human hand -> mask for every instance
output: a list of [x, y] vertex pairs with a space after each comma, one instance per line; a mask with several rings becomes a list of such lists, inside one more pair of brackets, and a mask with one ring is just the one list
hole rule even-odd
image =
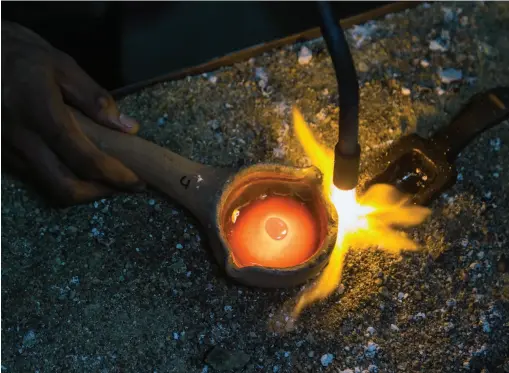
[[53, 47], [38, 35], [19, 25], [2, 20], [2, 165], [33, 184], [51, 200], [60, 205], [70, 205], [87, 202], [112, 194], [117, 189], [135, 191], [144, 188], [141, 180], [118, 160], [103, 153], [81, 131], [73, 115], [66, 107], [66, 103], [79, 110], [97, 123], [127, 133], [134, 134], [140, 129], [135, 120], [120, 114], [112, 97], [81, 69], [71, 57]]

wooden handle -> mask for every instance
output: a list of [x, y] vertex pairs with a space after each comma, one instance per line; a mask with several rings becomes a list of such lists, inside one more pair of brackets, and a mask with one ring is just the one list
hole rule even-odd
[[113, 130], [97, 124], [81, 113], [69, 107], [78, 122], [81, 129], [98, 148], [117, 159], [134, 172], [149, 185], [161, 191], [175, 201], [183, 205], [204, 224], [212, 223], [207, 220], [214, 214], [210, 213], [212, 197], [222, 189], [224, 183], [231, 173], [231, 170], [218, 169], [198, 163], [192, 161], [135, 135], [130, 135]]

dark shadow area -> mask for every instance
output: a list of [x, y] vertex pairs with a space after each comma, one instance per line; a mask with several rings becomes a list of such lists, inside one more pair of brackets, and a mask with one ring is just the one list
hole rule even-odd
[[[58, 48], [73, 56], [84, 69], [104, 87], [111, 90], [185, 68], [201, 64], [218, 57], [255, 45], [288, 36], [318, 26], [318, 15], [315, 2], [171, 2], [2, 2], [2, 19], [14, 21], [32, 29]], [[337, 19], [344, 19], [385, 5], [391, 2], [332, 2]]]

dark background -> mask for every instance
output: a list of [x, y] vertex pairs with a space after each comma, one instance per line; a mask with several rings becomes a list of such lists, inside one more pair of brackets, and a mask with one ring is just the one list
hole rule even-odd
[[[259, 2], [109, 2], [26, 2], [2, 1], [2, 18], [17, 22], [37, 32], [58, 48], [73, 56], [84, 69], [103, 86], [110, 90], [158, 76], [183, 68], [197, 65], [244, 48], [290, 35], [318, 26], [318, 18], [315, 2], [279, 2], [275, 1]], [[391, 2], [332, 2], [337, 19], [346, 18], [384, 5]]]

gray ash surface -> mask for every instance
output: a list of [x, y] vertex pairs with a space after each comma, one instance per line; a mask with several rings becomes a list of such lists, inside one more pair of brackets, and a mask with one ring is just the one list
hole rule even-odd
[[[238, 372], [509, 372], [509, 302], [508, 245], [509, 125], [505, 122], [485, 133], [462, 153], [456, 164], [460, 173], [457, 184], [432, 205], [433, 214], [427, 223], [411, 232], [424, 250], [397, 258], [375, 249], [349, 254], [341, 291], [306, 311], [293, 329], [286, 328], [285, 315], [300, 289], [267, 291], [239, 286], [223, 277], [203, 241], [195, 222], [186, 211], [156, 192], [121, 196], [61, 211], [48, 208], [38, 197], [8, 175], [2, 175], [2, 372], [217, 372], [229, 367]], [[191, 159], [216, 166], [276, 162], [303, 166], [309, 164], [291, 130], [290, 106], [297, 105], [321, 141], [332, 147], [337, 136], [337, 92], [332, 67], [321, 39], [304, 44], [313, 53], [310, 61], [298, 57], [303, 44], [286, 47], [214, 73], [157, 85], [121, 100], [120, 107], [143, 123], [140, 135]], [[474, 93], [495, 86], [509, 84], [509, 4], [500, 2], [426, 4], [350, 30], [350, 42], [361, 80], [361, 139], [363, 182], [371, 175], [377, 155], [401, 135], [413, 132], [426, 136], [445, 124]]]

